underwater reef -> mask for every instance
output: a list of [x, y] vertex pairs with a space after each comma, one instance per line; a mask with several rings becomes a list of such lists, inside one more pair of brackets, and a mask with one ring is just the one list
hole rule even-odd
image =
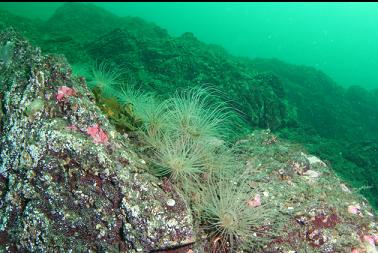
[[[66, 61], [61, 58], [41, 55], [40, 50], [30, 46], [27, 42], [12, 32], [2, 34], [0, 40], [12, 43], [13, 56], [7, 65], [1, 64], [2, 83], [5, 87], [2, 103], [4, 111], [2, 125], [1, 158], [1, 247], [12, 251], [50, 252], [56, 249], [64, 250], [83, 251], [89, 249], [121, 250], [126, 251], [132, 248], [147, 250], [165, 248], [194, 242], [194, 234], [191, 214], [184, 200], [174, 190], [164, 191], [159, 187], [160, 182], [155, 178], [143, 172], [145, 162], [137, 156], [126, 139], [119, 134], [95, 105], [94, 99], [82, 78], [74, 78]], [[169, 201], [174, 201], [175, 205], [168, 205]]]
[[250, 59], [231, 56], [218, 45], [206, 45], [189, 32], [179, 37], [171, 37], [166, 30], [136, 17], [118, 17], [92, 4], [66, 3], [47, 21], [25, 19], [0, 10], [0, 252], [230, 252], [255, 252], [278, 253], [311, 252], [334, 253], [339, 252], [378, 253], [378, 228], [376, 224], [378, 156], [377, 151], [378, 93], [355, 86], [345, 89], [337, 85], [323, 73], [313, 68], [287, 64], [275, 59]]

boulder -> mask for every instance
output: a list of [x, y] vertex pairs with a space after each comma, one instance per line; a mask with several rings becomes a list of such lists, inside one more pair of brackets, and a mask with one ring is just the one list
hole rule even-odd
[[0, 49], [8, 58], [0, 59], [1, 115], [0, 170], [0, 251], [15, 252], [31, 251], [36, 252], [85, 252], [89, 251], [104, 252], [146, 252], [178, 247], [192, 243], [195, 239], [190, 211], [185, 201], [174, 188], [164, 189], [158, 179], [146, 173], [148, 164], [138, 156], [133, 145], [126, 137], [119, 134], [95, 104], [93, 95], [88, 89], [83, 78], [73, 76], [70, 67], [63, 57], [42, 55], [39, 49], [34, 47], [11, 29], [0, 34]]

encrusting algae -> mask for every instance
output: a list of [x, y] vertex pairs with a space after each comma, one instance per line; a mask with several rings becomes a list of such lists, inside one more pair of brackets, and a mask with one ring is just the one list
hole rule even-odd
[[[0, 153], [0, 252], [47, 252], [56, 251], [91, 252], [183, 252], [188, 253], [217, 252], [283, 253], [306, 252], [334, 253], [338, 252], [377, 253], [378, 231], [374, 209], [358, 191], [336, 176], [329, 163], [309, 154], [303, 146], [288, 141], [271, 130], [252, 129], [251, 125], [276, 130], [295, 123], [294, 109], [285, 100], [285, 91], [279, 78], [271, 73], [250, 73], [245, 60], [233, 58], [217, 48], [204, 45], [189, 33], [173, 39], [162, 29], [137, 19], [121, 19], [91, 5], [81, 4], [66, 4], [51, 20], [51, 27], [58, 26], [62, 13], [93, 13], [109, 20], [102, 25], [115, 24], [112, 30], [97, 27], [97, 38], [89, 32], [71, 37], [29, 42], [13, 28], [5, 29], [0, 35], [1, 128]], [[92, 67], [85, 67], [74, 73], [65, 57], [43, 53], [34, 43], [47, 47], [48, 41], [64, 41], [61, 50], [70, 61]], [[73, 59], [73, 48], [66, 46], [79, 38], [89, 44], [78, 48]], [[246, 103], [240, 107], [237, 98]]]

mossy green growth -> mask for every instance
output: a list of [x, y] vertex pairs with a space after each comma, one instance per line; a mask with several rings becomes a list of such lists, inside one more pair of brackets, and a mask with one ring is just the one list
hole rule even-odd
[[9, 66], [12, 60], [12, 58], [14, 54], [14, 49], [15, 45], [14, 42], [10, 41], [7, 41], [4, 45], [0, 46], [0, 62], [4, 64], [7, 68]]
[[45, 104], [44, 100], [39, 98], [36, 98], [28, 105], [25, 111], [25, 114], [30, 117], [31, 117], [44, 108]]
[[109, 118], [110, 122], [114, 125], [119, 132], [136, 131], [140, 127], [142, 123], [141, 119], [137, 118], [134, 113], [131, 105], [123, 105], [119, 103], [116, 97], [110, 97], [104, 96], [103, 91], [98, 86], [93, 89], [94, 96], [95, 94], [96, 103], [105, 115]]
[[[148, 121], [148, 115], [150, 115], [155, 107], [154, 99], [153, 95], [142, 92], [132, 86], [124, 84], [121, 78], [123, 74], [123, 70], [104, 62], [98, 63], [93, 64], [91, 76], [88, 78], [92, 79], [88, 83], [89, 88], [93, 91], [95, 97], [96, 103], [103, 112], [109, 119], [112, 124], [121, 132], [136, 131], [141, 128], [145, 121]], [[76, 68], [77, 74], [88, 74], [87, 69], [83, 66], [80, 65]]]

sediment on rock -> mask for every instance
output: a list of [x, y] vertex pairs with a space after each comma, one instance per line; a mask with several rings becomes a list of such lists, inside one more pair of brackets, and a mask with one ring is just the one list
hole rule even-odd
[[[166, 192], [161, 189], [159, 180], [145, 173], [145, 165], [134, 151], [128, 140], [119, 134], [96, 106], [91, 92], [88, 90], [84, 79], [73, 77], [70, 67], [63, 57], [42, 55], [39, 49], [32, 46], [11, 29], [0, 34], [0, 45], [3, 49], [8, 44], [7, 59], [0, 62], [0, 74], [2, 105], [2, 133], [0, 147], [0, 249], [12, 252], [27, 251], [39, 252], [66, 251], [130, 251], [135, 250], [142, 251], [159, 250], [191, 244], [195, 237], [192, 225], [192, 218], [186, 203], [174, 190]], [[166, 205], [169, 199], [174, 199], [176, 204], [172, 206]]]

